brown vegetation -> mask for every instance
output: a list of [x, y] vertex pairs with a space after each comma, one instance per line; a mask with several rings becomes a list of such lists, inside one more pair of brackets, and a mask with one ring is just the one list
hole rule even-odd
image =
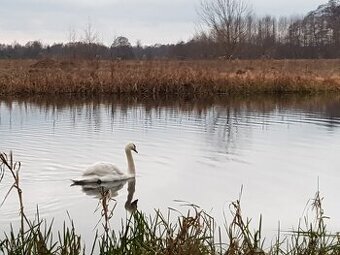
[[186, 96], [199, 95], [232, 94], [254, 94], [269, 93], [273, 94], [333, 92], [340, 91], [340, 60], [244, 60], [222, 61], [94, 61], [62, 61], [46, 59], [42, 60], [6, 60], [0, 61], [0, 95], [67, 94], [89, 95], [96, 94], [121, 94], [144, 95], [182, 95]]

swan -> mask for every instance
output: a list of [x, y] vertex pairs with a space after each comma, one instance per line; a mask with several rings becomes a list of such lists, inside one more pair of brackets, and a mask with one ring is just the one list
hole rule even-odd
[[128, 143], [125, 147], [125, 151], [127, 159], [128, 169], [126, 174], [121, 171], [114, 165], [110, 163], [97, 163], [87, 168], [82, 175], [82, 179], [76, 180], [72, 180], [74, 185], [81, 185], [89, 183], [96, 183], [100, 184], [101, 183], [118, 181], [127, 180], [135, 177], [135, 167], [131, 151], [138, 153], [135, 143]]

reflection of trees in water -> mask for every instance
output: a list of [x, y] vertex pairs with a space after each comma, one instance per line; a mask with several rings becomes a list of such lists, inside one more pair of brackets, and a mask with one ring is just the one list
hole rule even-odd
[[[170, 121], [175, 120], [179, 123], [189, 119], [195, 119], [198, 125], [203, 125], [207, 133], [218, 137], [217, 141], [223, 141], [230, 145], [240, 132], [240, 123], [249, 123], [254, 116], [264, 116], [265, 120], [273, 112], [283, 113], [297, 111], [318, 118], [322, 118], [322, 125], [331, 128], [339, 126], [340, 112], [340, 95], [294, 96], [290, 95], [278, 97], [270, 96], [236, 97], [225, 97], [221, 96], [189, 99], [168, 97], [162, 98], [141, 98], [124, 96], [96, 97], [91, 98], [73, 97], [52, 97], [5, 98], [0, 100], [0, 119], [3, 114], [8, 114], [11, 121], [14, 105], [27, 114], [37, 111], [44, 113], [46, 119], [57, 119], [69, 115], [74, 126], [79, 122], [85, 122], [88, 127], [98, 131], [102, 128], [103, 118], [109, 116], [111, 120], [111, 124], [130, 121], [132, 124], [142, 121], [145, 128], [153, 126], [155, 120], [163, 120], [165, 125]], [[242, 126], [242, 132], [247, 129]]]
[[208, 129], [208, 139], [213, 138], [213, 142], [218, 145], [219, 148], [224, 148], [226, 153], [231, 154], [237, 146], [242, 146], [242, 143], [240, 143], [238, 137], [241, 136], [247, 136], [250, 132], [250, 128], [244, 129], [240, 133], [240, 128], [239, 124], [244, 121], [247, 117], [246, 113], [241, 109], [229, 105], [223, 108], [218, 108], [212, 113], [215, 113], [211, 117], [211, 124], [207, 123], [210, 128], [210, 133]]
[[[331, 101], [327, 104], [324, 105], [322, 109], [323, 111], [321, 112], [316, 109], [316, 116], [322, 118], [323, 118], [323, 120], [322, 124], [327, 127], [330, 131], [332, 131], [340, 125], [340, 105], [339, 100], [335, 101]], [[309, 112], [313, 112], [313, 110], [315, 110], [312, 106], [310, 109], [309, 107]]]

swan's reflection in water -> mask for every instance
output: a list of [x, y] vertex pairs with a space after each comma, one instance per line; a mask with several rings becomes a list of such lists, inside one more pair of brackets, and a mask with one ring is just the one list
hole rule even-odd
[[129, 180], [128, 183], [128, 189], [127, 187], [128, 192], [127, 199], [125, 203], [125, 209], [130, 212], [133, 212], [137, 210], [137, 207], [138, 199], [137, 199], [133, 201], [132, 202], [135, 191], [136, 181], [134, 177], [133, 179]]
[[130, 212], [137, 210], [137, 205], [138, 199], [133, 201], [133, 197], [135, 192], [136, 181], [135, 177], [131, 179], [111, 182], [101, 183], [100, 184], [96, 183], [88, 183], [80, 185], [76, 184], [71, 186], [81, 186], [82, 191], [87, 195], [99, 199], [100, 201], [104, 200], [105, 201], [112, 200], [116, 200], [113, 198], [117, 196], [119, 191], [124, 187], [127, 182], [128, 184], [127, 189], [128, 193], [127, 198], [125, 204], [125, 209]]
[[[99, 183], [72, 184], [71, 186], [81, 186], [81, 190], [87, 195], [95, 198], [99, 200], [98, 205], [95, 211], [98, 211], [101, 207], [101, 214], [105, 221], [104, 226], [105, 229], [108, 229], [109, 221], [113, 215], [114, 210], [117, 206], [117, 202], [115, 198], [120, 190], [124, 187], [127, 182], [128, 184], [127, 189], [128, 193], [124, 207], [127, 211], [131, 213], [137, 210], [137, 205], [138, 199], [133, 200], [133, 196], [135, 192], [136, 188], [136, 181], [135, 177], [130, 179], [111, 182]], [[114, 203], [112, 207], [110, 204], [110, 202]]]
[[134, 200], [133, 201], [133, 197], [135, 192], [136, 181], [134, 177], [132, 179], [109, 182], [99, 184], [97, 183], [73, 184], [70, 186], [81, 186], [81, 190], [87, 195], [95, 198], [99, 200], [97, 207], [95, 211], [101, 210], [101, 218], [98, 223], [104, 218], [103, 226], [106, 232], [109, 230], [109, 220], [112, 218], [114, 210], [117, 206], [117, 202], [115, 198], [120, 190], [128, 183], [127, 188], [128, 193], [126, 201], [124, 206], [127, 211], [131, 213], [137, 210], [137, 205], [138, 199]]

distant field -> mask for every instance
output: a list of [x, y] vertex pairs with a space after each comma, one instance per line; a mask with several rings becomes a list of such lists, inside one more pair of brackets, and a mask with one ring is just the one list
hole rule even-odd
[[253, 94], [270, 93], [274, 94], [297, 93], [340, 92], [340, 60], [237, 60], [227, 61], [223, 60], [209, 61], [82, 61], [75, 61], [44, 59], [42, 60], [0, 60], [0, 94], [5, 95], [65, 94], [79, 94], [83, 95], [102, 94], [164, 95], [185, 95], [242, 94]]

